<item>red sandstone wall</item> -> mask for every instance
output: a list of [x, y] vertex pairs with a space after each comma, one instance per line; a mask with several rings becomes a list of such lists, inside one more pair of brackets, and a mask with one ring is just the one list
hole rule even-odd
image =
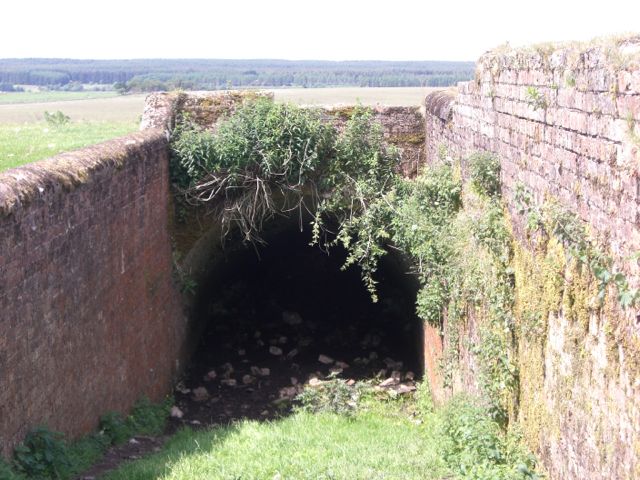
[[[475, 81], [459, 84], [457, 91], [435, 93], [426, 98], [426, 150], [429, 163], [443, 155], [462, 159], [462, 169], [465, 174], [464, 157], [476, 150], [494, 151], [501, 160], [503, 193], [513, 221], [517, 238], [525, 251], [529, 246], [514, 201], [514, 188], [519, 182], [532, 192], [538, 204], [553, 198], [581, 217], [607, 253], [611, 253], [634, 287], [640, 287], [640, 264], [628, 258], [640, 249], [640, 37], [626, 41], [590, 45], [548, 46], [519, 50], [502, 49], [486, 54], [479, 60]], [[535, 396], [540, 408], [538, 417], [520, 415], [518, 420], [525, 431], [539, 432], [534, 448], [541, 457], [552, 479], [640, 479], [640, 356], [640, 310], [615, 308], [591, 312], [586, 331], [576, 339], [574, 326], [562, 309], [549, 315], [540, 368], [544, 376], [533, 379], [521, 369], [520, 385], [539, 384], [541, 390], [525, 394]], [[472, 385], [475, 378], [461, 378], [458, 385]], [[462, 377], [473, 369], [461, 365]], [[539, 102], [532, 101], [532, 92], [537, 92]], [[524, 359], [531, 352], [519, 352]], [[516, 278], [516, 283], [529, 281]]]
[[180, 358], [185, 322], [172, 280], [171, 249], [167, 228], [169, 195], [167, 143], [162, 131], [151, 130], [12, 170], [0, 173], [0, 453], [7, 456], [30, 428], [42, 423], [73, 436], [95, 429], [100, 415], [110, 410], [126, 412], [143, 394], [157, 401], [168, 393]]

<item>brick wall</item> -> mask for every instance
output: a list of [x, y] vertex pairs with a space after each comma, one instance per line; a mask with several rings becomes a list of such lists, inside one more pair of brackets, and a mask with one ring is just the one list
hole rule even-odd
[[[610, 254], [634, 287], [640, 286], [640, 263], [628, 259], [640, 246], [640, 37], [619, 41], [602, 42], [588, 45], [548, 45], [517, 50], [501, 49], [486, 54], [479, 59], [475, 81], [459, 84], [457, 89], [430, 94], [426, 100], [426, 148], [428, 163], [444, 155], [462, 159], [462, 172], [466, 173], [464, 158], [475, 150], [493, 151], [501, 161], [503, 194], [520, 248], [539, 261], [545, 257], [528, 240], [514, 201], [514, 189], [519, 183], [529, 190], [538, 204], [552, 199], [575, 213], [585, 222], [591, 235], [599, 242], [602, 250]], [[538, 358], [526, 348], [527, 339], [521, 339], [517, 360], [520, 366], [520, 411], [516, 419], [529, 435], [552, 479], [628, 479], [640, 477], [640, 312], [635, 309], [621, 309], [614, 299], [602, 309], [591, 308], [586, 325], [579, 327], [567, 312], [570, 307], [565, 304], [550, 314], [546, 321], [546, 337]], [[471, 354], [462, 351], [461, 377], [457, 382], [463, 390], [475, 389]], [[516, 287], [531, 281], [516, 270]], [[464, 335], [473, 339], [475, 326], [471, 323]], [[537, 410], [525, 408], [531, 401], [534, 396]], [[539, 367], [524, 367], [535, 357]], [[453, 392], [440, 389], [439, 394], [445, 397]]]
[[172, 279], [171, 250], [167, 227], [169, 201], [167, 143], [162, 131], [151, 130], [12, 170], [0, 174], [0, 376], [0, 454], [9, 455], [13, 447], [35, 425], [44, 424], [73, 436], [96, 429], [99, 416], [110, 410], [125, 412], [143, 395], [158, 401], [168, 392], [179, 361], [185, 322]]

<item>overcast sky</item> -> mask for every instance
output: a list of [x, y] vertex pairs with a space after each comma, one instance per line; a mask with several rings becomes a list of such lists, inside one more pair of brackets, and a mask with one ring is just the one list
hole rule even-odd
[[141, 0], [108, 0], [99, 2], [87, 0], [2, 0], [0, 7], [0, 57], [143, 58], [261, 58], [346, 60], [350, 59], [417, 60], [474, 60], [483, 52], [507, 41], [515, 45], [551, 40], [585, 40], [593, 37], [640, 30], [640, 0], [611, 1], [592, 7], [590, 1], [540, 0], [521, 1], [485, 0], [480, 1], [336, 0], [178, 0], [170, 2]]

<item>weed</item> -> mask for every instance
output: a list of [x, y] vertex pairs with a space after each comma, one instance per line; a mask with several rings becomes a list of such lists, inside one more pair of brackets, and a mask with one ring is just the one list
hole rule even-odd
[[124, 443], [131, 437], [132, 431], [129, 425], [119, 412], [108, 412], [100, 418], [100, 429], [113, 445], [118, 445]]
[[69, 116], [60, 111], [57, 111], [53, 113], [49, 113], [48, 111], [44, 111], [44, 118], [47, 124], [52, 127], [61, 127], [70, 123], [71, 119]]
[[526, 90], [525, 99], [526, 97], [526, 103], [535, 110], [541, 109], [544, 110], [548, 107], [548, 102], [546, 96], [539, 91], [536, 87], [529, 86]]
[[71, 466], [67, 446], [62, 437], [61, 433], [52, 431], [45, 427], [39, 427], [28, 433], [23, 443], [16, 448], [14, 454], [17, 471], [29, 477], [34, 478], [63, 479], [67, 477]]
[[519, 439], [512, 434], [505, 434], [496, 423], [490, 419], [485, 408], [472, 399], [463, 397], [456, 397], [445, 406], [439, 413], [441, 419], [438, 431], [442, 453], [447, 464], [460, 478], [478, 480], [533, 480], [542, 478], [535, 471], [535, 458], [519, 446]]

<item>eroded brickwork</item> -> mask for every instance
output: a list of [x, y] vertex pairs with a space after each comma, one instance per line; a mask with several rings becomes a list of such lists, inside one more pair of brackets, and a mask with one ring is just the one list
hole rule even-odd
[[41, 423], [72, 436], [96, 429], [100, 415], [112, 410], [125, 412], [143, 395], [157, 401], [167, 394], [177, 368], [185, 325], [179, 295], [172, 281], [171, 248], [167, 229], [169, 193], [167, 143], [162, 131], [152, 130], [1, 173], [0, 180], [0, 454], [8, 455], [29, 429]]

